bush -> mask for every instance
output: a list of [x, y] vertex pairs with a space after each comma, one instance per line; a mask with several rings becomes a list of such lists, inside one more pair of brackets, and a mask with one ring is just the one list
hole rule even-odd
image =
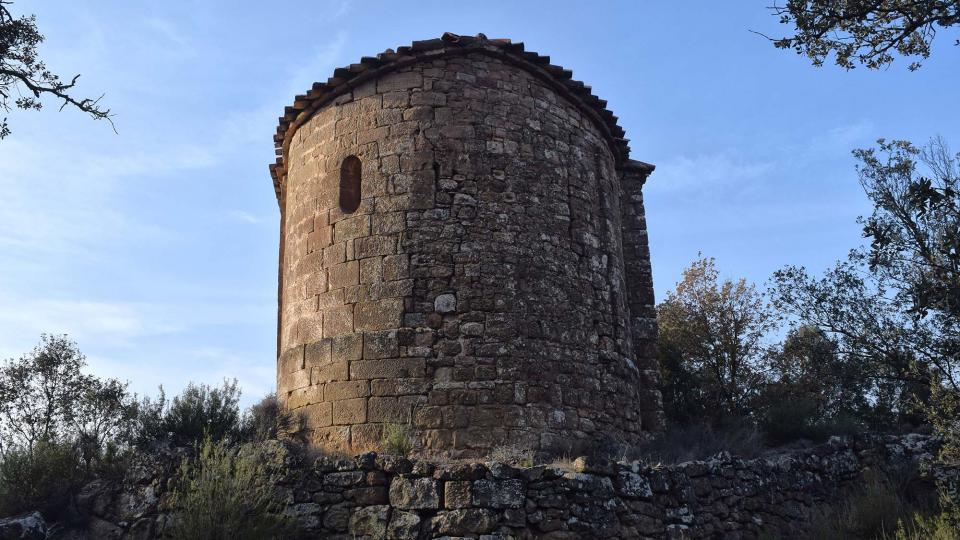
[[262, 441], [270, 439], [284, 438], [304, 442], [305, 426], [305, 421], [302, 415], [286, 411], [273, 392], [263, 398], [260, 402], [251, 406], [243, 418], [243, 439], [249, 441]]
[[895, 536], [896, 540], [960, 540], [960, 532], [951, 525], [949, 516], [945, 513], [938, 514], [931, 516], [925, 516], [916, 512], [911, 519], [905, 521], [901, 520], [898, 524]]
[[803, 439], [815, 442], [822, 442], [834, 435], [847, 435], [857, 432], [860, 428], [860, 424], [850, 417], [843, 416], [823, 418], [816, 401], [803, 399], [792, 399], [771, 405], [764, 415], [760, 426], [769, 444], [775, 446]]
[[240, 450], [230, 447], [225, 440], [215, 441], [208, 435], [199, 447], [197, 457], [182, 462], [170, 500], [173, 515], [171, 535], [175, 538], [190, 540], [232, 540], [278, 538], [289, 538], [294, 532], [288, 517], [281, 514], [282, 506], [274, 491], [273, 484], [276, 479], [269, 474], [262, 463], [261, 456], [250, 445]]
[[385, 424], [383, 431], [383, 436], [382, 443], [383, 451], [389, 454], [403, 456], [407, 456], [413, 448], [410, 431], [408, 426], [401, 424]]
[[238, 440], [241, 430], [241, 420], [239, 406], [240, 392], [237, 380], [224, 380], [221, 387], [215, 388], [205, 384], [196, 385], [191, 382], [179, 396], [174, 397], [164, 419], [165, 430], [172, 434], [175, 441], [180, 444], [192, 444], [206, 436], [218, 441], [228, 439]]
[[810, 533], [812, 538], [835, 539], [871, 539], [892, 537], [900, 528], [908, 535], [912, 530], [912, 526], [903, 523], [911, 523], [915, 514], [925, 515], [936, 507], [935, 500], [929, 493], [911, 494], [908, 484], [912, 475], [904, 471], [894, 471], [887, 473], [868, 471], [861, 485], [847, 493], [846, 497], [813, 514]]
[[48, 519], [56, 519], [68, 505], [72, 496], [80, 486], [83, 478], [81, 464], [76, 450], [68, 444], [41, 441], [31, 449], [23, 448], [7, 449], [0, 461], [0, 516], [8, 516], [38, 510]]
[[239, 407], [240, 391], [236, 380], [225, 380], [220, 387], [214, 387], [204, 384], [189, 383], [180, 395], [176, 396], [168, 403], [162, 388], [156, 400], [146, 398], [140, 402], [137, 413], [135, 441], [142, 446], [157, 441], [170, 439], [175, 445], [189, 445], [196, 444], [207, 436], [216, 441], [224, 440], [237, 441], [241, 439], [243, 434], [243, 425]]
[[647, 462], [668, 464], [705, 459], [724, 451], [745, 458], [752, 458], [761, 454], [765, 448], [762, 435], [749, 421], [729, 421], [724, 425], [716, 427], [710, 424], [673, 425], [659, 437], [645, 444], [623, 448], [608, 457], [612, 459], [631, 460], [639, 459]]

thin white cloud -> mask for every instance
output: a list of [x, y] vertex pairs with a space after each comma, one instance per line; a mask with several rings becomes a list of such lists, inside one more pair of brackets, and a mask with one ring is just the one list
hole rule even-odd
[[659, 192], [671, 192], [693, 190], [701, 190], [723, 186], [742, 186], [768, 174], [775, 169], [775, 163], [768, 161], [753, 161], [741, 159], [729, 153], [713, 153], [693, 156], [676, 156], [657, 164], [657, 168], [650, 180], [649, 189]]
[[265, 220], [250, 213], [242, 210], [235, 210], [227, 211], [227, 216], [231, 219], [237, 221], [250, 224], [259, 224], [264, 222]]

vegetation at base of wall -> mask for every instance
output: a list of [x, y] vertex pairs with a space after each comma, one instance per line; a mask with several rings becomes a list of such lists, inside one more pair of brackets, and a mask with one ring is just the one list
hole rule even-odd
[[916, 512], [910, 519], [901, 520], [894, 535], [886, 535], [884, 539], [907, 540], [960, 540], [960, 528], [956, 527], [956, 522], [946, 511], [938, 514], [927, 516]]
[[383, 435], [381, 443], [382, 449], [385, 453], [405, 457], [409, 455], [413, 448], [413, 444], [412, 437], [409, 426], [402, 424], [386, 424], [383, 428]]
[[909, 481], [915, 476], [906, 471], [883, 472], [879, 471], [867, 471], [861, 484], [851, 490], [841, 499], [822, 506], [811, 515], [810, 537], [827, 540], [841, 539], [866, 540], [899, 538], [901, 533], [910, 538], [917, 534], [914, 519], [926, 524], [928, 515], [937, 512], [936, 497], [932, 490], [912, 490]]
[[57, 516], [62, 509], [69, 505], [72, 496], [81, 486], [85, 476], [77, 451], [72, 444], [40, 441], [31, 448], [15, 448], [7, 450], [0, 461], [0, 516], [8, 516], [33, 511], [39, 511], [45, 516]]
[[196, 458], [183, 460], [170, 499], [172, 536], [186, 540], [228, 540], [290, 538], [294, 533], [290, 520], [282, 514], [282, 500], [274, 491], [274, 479], [267, 471], [256, 451], [251, 447], [236, 448], [224, 440], [214, 441], [208, 436], [200, 443]]
[[303, 434], [303, 418], [284, 411], [275, 396], [270, 395], [243, 413], [239, 406], [240, 391], [235, 381], [225, 380], [220, 387], [192, 384], [168, 402], [162, 389], [158, 397], [139, 400], [127, 390], [127, 385], [113, 379], [101, 379], [85, 373], [86, 361], [76, 344], [65, 336], [44, 336], [36, 348], [18, 359], [9, 359], [0, 366], [0, 517], [39, 509], [48, 519], [61, 519], [82, 486], [94, 479], [118, 482], [122, 479], [133, 455], [160, 446], [197, 444], [205, 438], [228, 445], [281, 437], [294, 440]]
[[281, 438], [302, 443], [306, 443], [306, 428], [305, 419], [301, 413], [286, 411], [274, 392], [266, 396], [259, 402], [250, 407], [244, 416], [240, 430], [244, 441], [262, 441]]

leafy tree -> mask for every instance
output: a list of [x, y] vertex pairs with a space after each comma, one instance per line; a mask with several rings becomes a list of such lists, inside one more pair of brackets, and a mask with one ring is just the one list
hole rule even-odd
[[[876, 148], [855, 150], [860, 181], [874, 206], [873, 214], [861, 220], [865, 237], [870, 240], [870, 247], [852, 251], [850, 257], [819, 280], [812, 279], [800, 268], [786, 268], [775, 275], [774, 303], [834, 337], [844, 353], [864, 362], [867, 372], [876, 380], [872, 396], [879, 402], [896, 401], [901, 409], [915, 403], [945, 442], [939, 458], [949, 467], [960, 465], [960, 191], [960, 155], [951, 154], [942, 140], [936, 139], [921, 149], [906, 141], [879, 141]], [[960, 489], [945, 485], [945, 500], [955, 527], [960, 525]]]
[[168, 401], [161, 387], [158, 399], [144, 398], [138, 405], [133, 438], [138, 445], [147, 446], [158, 441], [170, 441], [178, 445], [192, 445], [209, 435], [214, 441], [227, 440], [235, 442], [243, 438], [247, 429], [239, 405], [241, 393], [236, 379], [223, 381], [220, 387], [190, 382], [181, 394]]
[[835, 53], [835, 64], [851, 70], [858, 63], [870, 69], [878, 69], [894, 62], [894, 54], [917, 58], [908, 68], [915, 71], [930, 54], [932, 42], [938, 30], [949, 28], [960, 23], [960, 2], [952, 0], [788, 0], [784, 5], [776, 5], [771, 8], [783, 24], [793, 25], [797, 30], [794, 35], [772, 40], [775, 46], [782, 49], [791, 49], [810, 58], [814, 65], [820, 66], [831, 53]]
[[816, 326], [801, 325], [790, 330], [780, 348], [772, 353], [769, 360], [770, 374], [773, 380], [767, 393], [782, 402], [794, 402], [808, 400], [813, 403], [818, 418], [832, 418], [857, 415], [867, 406], [864, 394], [866, 383], [857, 365], [848, 363], [838, 352], [838, 344]]
[[930, 379], [917, 369], [917, 349], [926, 345], [926, 332], [906, 316], [896, 298], [883, 283], [878, 283], [865, 267], [862, 254], [854, 251], [848, 261], [841, 262], [818, 278], [811, 277], [803, 267], [790, 266], [775, 272], [771, 282], [770, 295], [774, 308], [788, 316], [798, 325], [816, 328], [836, 344], [839, 363], [845, 372], [854, 374], [865, 394], [871, 398], [869, 409], [861, 409], [860, 418], [878, 429], [889, 429], [901, 421], [916, 420], [911, 415], [918, 399], [922, 400]]
[[[75, 98], [72, 93], [80, 75], [75, 75], [69, 81], [60, 77], [48, 69], [39, 56], [37, 47], [45, 39], [37, 27], [34, 15], [15, 17], [9, 10], [12, 1], [0, 0], [0, 108], [8, 112], [15, 108], [30, 110], [40, 110], [43, 105], [42, 98], [47, 97], [62, 100], [61, 111], [68, 106], [89, 114], [93, 119], [111, 121], [111, 112], [100, 105], [100, 98]], [[6, 117], [0, 120], [0, 140], [10, 134]]]
[[763, 337], [776, 323], [761, 293], [744, 280], [720, 282], [714, 259], [701, 257], [692, 263], [677, 286], [658, 307], [661, 358], [666, 368], [663, 373], [668, 412], [676, 418], [701, 417], [719, 421], [730, 415], [737, 416], [747, 415], [762, 383]]
[[839, 354], [837, 343], [816, 326], [801, 325], [790, 330], [782, 344], [769, 350], [769, 381], [761, 396], [761, 425], [770, 443], [778, 444], [801, 438], [817, 440], [854, 429], [872, 411], [865, 397], [867, 385], [859, 364], [846, 361], [846, 357]]
[[40, 344], [31, 352], [18, 359], [9, 359], [0, 369], [0, 453], [12, 448], [24, 448], [29, 452], [40, 442], [75, 442], [82, 439], [100, 448], [111, 438], [120, 434], [130, 414], [130, 403], [125, 384], [113, 379], [102, 380], [82, 372], [86, 364], [85, 357], [67, 336], [42, 335]]
[[122, 443], [133, 413], [132, 402], [125, 385], [113, 379], [103, 380], [84, 373], [85, 358], [74, 343], [65, 336], [44, 335], [33, 351], [17, 359], [7, 360], [0, 368], [0, 516], [39, 509], [48, 517], [55, 517], [66, 508], [72, 494], [93, 474], [114, 466], [117, 459], [116, 446]]

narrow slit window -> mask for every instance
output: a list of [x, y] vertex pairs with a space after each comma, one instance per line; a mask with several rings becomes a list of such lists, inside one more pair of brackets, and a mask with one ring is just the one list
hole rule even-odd
[[349, 214], [354, 212], [358, 209], [361, 199], [361, 183], [362, 169], [360, 159], [355, 156], [349, 155], [342, 161], [340, 172], [340, 180], [339, 203], [340, 209], [345, 213]]

